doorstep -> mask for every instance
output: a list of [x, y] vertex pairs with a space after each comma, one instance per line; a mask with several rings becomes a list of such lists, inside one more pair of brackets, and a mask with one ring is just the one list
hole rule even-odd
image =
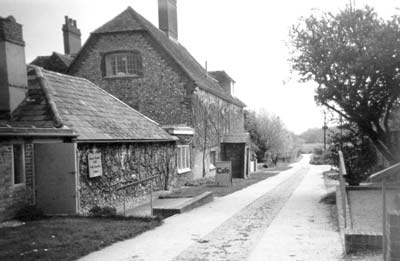
[[[166, 218], [175, 214], [179, 214], [188, 211], [192, 209], [203, 205], [213, 200], [213, 192], [205, 192], [195, 197], [183, 197], [171, 198], [169, 197], [157, 198], [153, 200], [153, 216], [158, 216], [162, 218]], [[131, 216], [146, 217], [151, 216], [150, 203], [145, 204], [132, 209], [126, 210], [126, 216]]]

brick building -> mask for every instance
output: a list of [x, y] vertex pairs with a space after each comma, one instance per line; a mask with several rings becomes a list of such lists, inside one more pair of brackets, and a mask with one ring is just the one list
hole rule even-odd
[[[244, 133], [243, 103], [232, 95], [234, 81], [223, 71], [208, 73], [178, 41], [176, 0], [159, 0], [159, 29], [152, 24], [130, 7], [110, 21], [93, 31], [68, 68], [67, 73], [88, 79], [142, 113], [168, 128], [173, 135], [180, 135], [177, 161], [179, 174], [189, 179], [215, 175], [215, 161], [222, 160], [233, 161], [234, 177], [246, 177], [248, 172], [249, 150], [247, 145], [248, 135]], [[184, 129], [194, 129], [193, 134]], [[186, 134], [192, 134], [192, 138]]]
[[[28, 205], [36, 205], [48, 214], [66, 214], [87, 213], [89, 209], [95, 206], [111, 206], [121, 209], [125, 203], [132, 206], [137, 205], [149, 194], [150, 183], [144, 183], [122, 190], [125, 185], [152, 177], [154, 188], [161, 190], [178, 185], [180, 177], [176, 175], [176, 138], [168, 134], [161, 126], [86, 79], [53, 72], [34, 66], [26, 67], [21, 25], [17, 23], [13, 17], [0, 18], [0, 220], [12, 218], [18, 209]], [[181, 129], [183, 136], [190, 137], [191, 129]]]

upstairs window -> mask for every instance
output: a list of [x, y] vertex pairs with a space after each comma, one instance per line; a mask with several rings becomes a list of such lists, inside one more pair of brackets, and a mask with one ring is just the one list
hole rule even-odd
[[177, 165], [178, 173], [181, 173], [190, 171], [190, 149], [189, 145], [178, 145], [177, 148]]
[[105, 76], [110, 77], [138, 76], [142, 75], [142, 60], [141, 56], [139, 52], [120, 52], [116, 53], [112, 53], [105, 55]]

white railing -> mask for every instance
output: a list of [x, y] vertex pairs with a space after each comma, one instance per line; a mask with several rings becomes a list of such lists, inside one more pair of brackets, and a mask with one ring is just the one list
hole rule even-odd
[[344, 161], [344, 157], [342, 151], [338, 151], [339, 157], [339, 182], [341, 194], [342, 195], [341, 199], [341, 203], [343, 211], [344, 223], [345, 228], [350, 227], [351, 227], [350, 216], [349, 210], [348, 207], [348, 199], [346, 189], [345, 175], [347, 175], [347, 173]]

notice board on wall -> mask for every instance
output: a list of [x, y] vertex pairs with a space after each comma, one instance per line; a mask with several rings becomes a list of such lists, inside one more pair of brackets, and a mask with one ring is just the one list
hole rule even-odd
[[88, 156], [89, 174], [89, 176], [90, 178], [95, 177], [102, 176], [102, 168], [101, 153], [89, 153]]
[[231, 161], [218, 161], [220, 162], [216, 162], [216, 176], [215, 174], [216, 182], [217, 186], [231, 186], [232, 184], [232, 166]]

